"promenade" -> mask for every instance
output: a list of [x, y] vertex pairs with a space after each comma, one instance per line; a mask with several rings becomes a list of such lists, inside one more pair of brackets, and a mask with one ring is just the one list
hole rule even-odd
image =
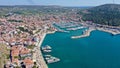
[[36, 62], [39, 67], [40, 68], [48, 68], [48, 67], [44, 59], [40, 48], [44, 39], [46, 35], [46, 33], [43, 33], [41, 36], [41, 38], [39, 42], [38, 41], [37, 45], [35, 49], [35, 53], [34, 56], [36, 60]]

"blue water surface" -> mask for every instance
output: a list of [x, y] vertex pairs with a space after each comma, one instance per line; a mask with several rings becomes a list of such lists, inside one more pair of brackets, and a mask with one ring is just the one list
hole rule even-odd
[[53, 34], [48, 34], [45, 38], [43, 43], [42, 46], [46, 45], [50, 45], [52, 48], [52, 52], [50, 53], [49, 54], [59, 58], [61, 59], [61, 61], [56, 63], [50, 64], [48, 64], [49, 68], [120, 68], [120, 35], [113, 36], [109, 33], [104, 32], [96, 30], [90, 33], [92, 34], [88, 37], [76, 39], [71, 39], [71, 36], [75, 35], [79, 35], [83, 33], [81, 32], [84, 30], [75, 30], [77, 31], [72, 31], [69, 33], [67, 33], [57, 32]]

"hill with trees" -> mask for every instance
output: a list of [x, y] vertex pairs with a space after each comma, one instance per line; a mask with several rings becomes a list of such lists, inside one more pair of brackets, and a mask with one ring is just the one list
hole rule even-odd
[[120, 26], [120, 5], [118, 4], [103, 4], [105, 5], [98, 6], [91, 8], [81, 11], [78, 12], [78, 14], [82, 14], [82, 20], [87, 21], [91, 21], [95, 23], [100, 24], [114, 26]]

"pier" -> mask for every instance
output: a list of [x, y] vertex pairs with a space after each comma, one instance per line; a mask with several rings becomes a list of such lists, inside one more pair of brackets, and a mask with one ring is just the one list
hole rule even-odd
[[90, 35], [91, 31], [95, 30], [97, 30], [93, 28], [89, 28], [89, 29], [84, 31], [83, 34], [84, 35], [77, 36], [73, 36], [70, 38], [75, 39], [79, 38], [88, 37]]

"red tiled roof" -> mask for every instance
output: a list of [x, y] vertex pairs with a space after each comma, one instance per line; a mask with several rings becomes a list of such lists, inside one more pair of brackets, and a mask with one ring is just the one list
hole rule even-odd
[[26, 48], [24, 48], [20, 50], [20, 54], [26, 54], [30, 53], [30, 50]]
[[24, 65], [31, 65], [35, 63], [29, 58], [26, 58], [22, 61], [26, 64]]

